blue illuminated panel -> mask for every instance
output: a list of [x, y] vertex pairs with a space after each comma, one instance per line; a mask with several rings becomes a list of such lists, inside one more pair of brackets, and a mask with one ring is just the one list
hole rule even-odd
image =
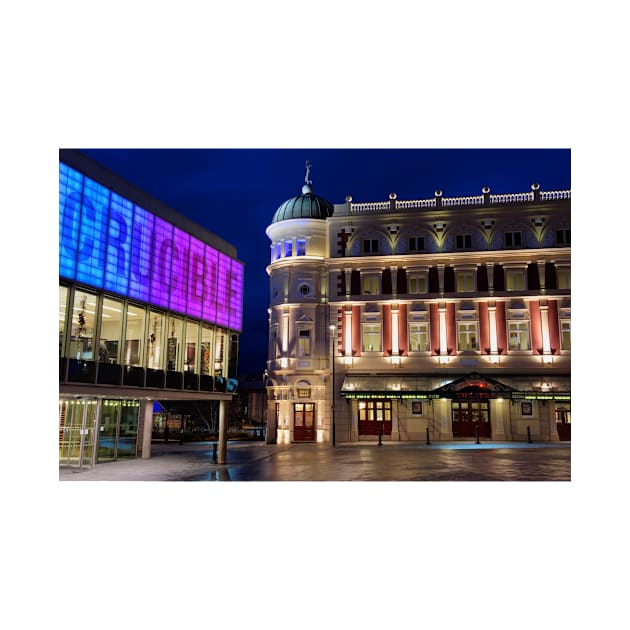
[[59, 276], [86, 284], [240, 331], [242, 324], [243, 265], [229, 257], [64, 164], [59, 163]]

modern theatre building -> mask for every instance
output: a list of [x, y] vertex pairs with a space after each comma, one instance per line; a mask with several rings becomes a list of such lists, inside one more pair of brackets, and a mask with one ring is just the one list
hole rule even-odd
[[87, 466], [116, 459], [150, 456], [155, 401], [204, 401], [215, 405], [219, 421], [219, 457], [225, 456], [225, 408], [232, 398], [236, 374], [239, 334], [241, 330], [244, 269], [234, 247], [108, 171], [76, 150], [59, 150], [59, 465]]
[[432, 199], [399, 200], [393, 192], [386, 201], [332, 204], [313, 193], [309, 163], [302, 193], [281, 203], [266, 231], [271, 242], [268, 364], [266, 378], [268, 398], [268, 442], [286, 443], [301, 441], [328, 442], [370, 440], [446, 441], [468, 439], [555, 441], [570, 439], [571, 270], [570, 255], [570, 191], [542, 191], [536, 183], [526, 193], [494, 194], [485, 186], [479, 195], [453, 198], [436, 191]]

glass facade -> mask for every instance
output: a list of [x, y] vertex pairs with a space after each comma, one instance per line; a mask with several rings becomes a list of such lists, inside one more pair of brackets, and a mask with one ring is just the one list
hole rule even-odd
[[[142, 402], [162, 398], [155, 390], [171, 390], [167, 397], [178, 400], [174, 390], [192, 390], [205, 393], [230, 391], [228, 379], [236, 377], [238, 336], [242, 324], [243, 264], [64, 163], [59, 162], [59, 464], [63, 466], [85, 466], [138, 456], [144, 449], [140, 436]], [[147, 396], [137, 391], [148, 387]]]

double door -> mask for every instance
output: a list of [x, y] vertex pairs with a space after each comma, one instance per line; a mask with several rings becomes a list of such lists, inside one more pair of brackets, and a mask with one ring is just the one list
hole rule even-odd
[[96, 401], [84, 400], [60, 401], [59, 436], [59, 464], [63, 466], [87, 467], [94, 465], [96, 433], [96, 423], [98, 406]]
[[315, 441], [315, 403], [294, 403], [294, 430], [293, 441]]
[[459, 438], [476, 437], [476, 430], [479, 429], [479, 437], [491, 438], [489, 415], [489, 402], [463, 401], [452, 401], [452, 420], [453, 438]]

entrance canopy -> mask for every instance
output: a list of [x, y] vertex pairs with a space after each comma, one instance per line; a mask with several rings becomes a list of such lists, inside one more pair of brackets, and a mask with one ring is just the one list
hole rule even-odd
[[481, 398], [500, 398], [529, 400], [533, 399], [570, 400], [570, 376], [548, 376], [530, 375], [502, 377], [501, 381], [489, 376], [473, 372], [468, 374], [451, 376], [426, 375], [356, 374], [346, 375], [341, 388], [341, 396], [348, 399], [377, 399], [388, 398], [411, 399], [432, 399], [443, 398], [460, 399], [468, 397]]

